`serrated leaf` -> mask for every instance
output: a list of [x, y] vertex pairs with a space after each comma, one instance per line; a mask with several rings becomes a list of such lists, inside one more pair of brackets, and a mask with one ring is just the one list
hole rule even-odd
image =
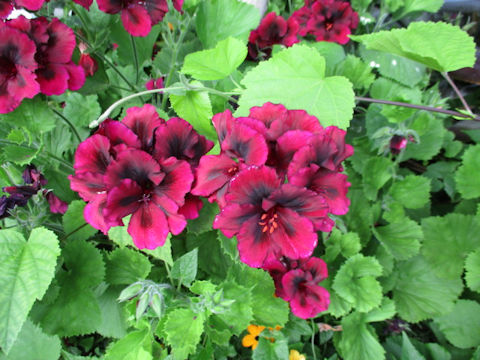
[[360, 239], [357, 233], [353, 232], [350, 232], [343, 234], [338, 229], [334, 228], [326, 241], [325, 256], [324, 258], [327, 263], [333, 262], [340, 254], [345, 258], [351, 257], [360, 251], [361, 247]]
[[365, 63], [359, 58], [353, 55], [348, 55], [343, 62], [340, 63], [336, 66], [335, 75], [340, 75], [346, 77], [353, 85], [354, 89], [368, 89], [375, 79], [375, 75], [372, 73], [372, 69], [369, 65]]
[[220, 314], [215, 314], [211, 316], [216, 318], [226, 326], [232, 334], [238, 335], [247, 328], [247, 327], [253, 320], [253, 309], [254, 305], [253, 296], [253, 291], [247, 287], [239, 285], [233, 281], [227, 281], [222, 284], [224, 299], [229, 300], [235, 300], [228, 310]]
[[338, 345], [341, 351], [342, 357], [346, 360], [371, 359], [376, 359], [380, 360], [385, 358], [385, 351], [378, 341], [378, 338], [373, 327], [369, 325], [365, 320], [365, 314], [355, 312], [343, 318], [342, 323], [342, 329], [341, 338]]
[[455, 179], [457, 186], [458, 191], [460, 192], [463, 198], [467, 199], [471, 199], [475, 198], [480, 197], [480, 177], [476, 176], [478, 169], [480, 165], [480, 144], [469, 147], [465, 152], [462, 157], [462, 165], [458, 169], [455, 175]]
[[22, 104], [13, 111], [7, 114], [2, 114], [2, 120], [9, 122], [15, 128], [25, 127], [31, 134], [44, 133], [54, 129], [56, 122], [56, 118], [53, 112], [48, 106], [46, 101], [41, 96], [37, 96], [32, 99], [23, 99]]
[[390, 253], [398, 260], [405, 260], [413, 256], [418, 254], [420, 247], [420, 242], [423, 238], [422, 228], [414, 221], [404, 217], [401, 222], [396, 223], [392, 223], [388, 225], [375, 228], [374, 232], [380, 242], [387, 250]]
[[390, 195], [408, 209], [417, 209], [422, 207], [428, 203], [430, 196], [430, 179], [422, 176], [408, 175], [403, 179], [398, 181], [393, 184], [390, 190]]
[[59, 360], [61, 346], [60, 343], [60, 339], [56, 336], [50, 336], [44, 333], [39, 327], [35, 325], [28, 319], [24, 324], [15, 342], [9, 352], [6, 356], [0, 354], [0, 359], [3, 360]]
[[416, 131], [420, 137], [420, 141], [417, 143], [408, 143], [408, 144], [403, 155], [402, 161], [405, 161], [411, 158], [419, 160], [429, 160], [440, 152], [443, 142], [443, 138], [446, 131], [441, 121], [430, 114], [424, 113], [420, 113], [418, 117], [413, 122], [410, 127], [410, 129]]
[[405, 0], [404, 6], [401, 12], [403, 17], [404, 16], [411, 13], [418, 12], [430, 12], [434, 13], [438, 11], [442, 6], [445, 0]]
[[118, 248], [107, 255], [106, 266], [106, 280], [109, 284], [120, 285], [128, 285], [146, 277], [150, 272], [152, 266], [147, 257], [143, 255], [139, 252], [132, 249], [124, 248]]
[[362, 244], [366, 244], [371, 238], [371, 232], [370, 228], [373, 224], [374, 221], [373, 216], [373, 210], [363, 192], [361, 189], [350, 189], [347, 195], [351, 202], [350, 203], [349, 212], [344, 216], [345, 222], [348, 226], [348, 230], [358, 233]]
[[377, 322], [382, 321], [393, 318], [396, 312], [394, 301], [386, 297], [383, 297], [380, 307], [372, 310], [365, 315], [365, 322]]
[[210, 203], [205, 201], [199, 216], [198, 218], [188, 221], [187, 228], [188, 232], [193, 233], [198, 235], [212, 230], [212, 226], [215, 216], [219, 213], [219, 209], [217, 203]]
[[401, 262], [397, 265], [396, 272], [398, 275], [393, 291], [393, 297], [399, 315], [408, 322], [417, 322], [443, 314], [448, 313], [453, 308], [453, 304], [461, 292], [463, 287], [460, 279], [450, 280], [441, 279], [436, 276], [426, 261], [420, 255], [407, 261]]
[[191, 283], [195, 278], [197, 273], [198, 265], [198, 249], [196, 248], [191, 251], [183, 255], [174, 262], [171, 272], [171, 276], [175, 279], [179, 280], [183, 284], [189, 287]]
[[392, 161], [386, 158], [382, 157], [371, 157], [366, 163], [364, 168], [363, 175], [364, 188], [365, 196], [370, 200], [376, 200], [378, 190], [382, 188], [391, 177], [392, 177], [393, 165]]
[[185, 57], [182, 72], [193, 76], [196, 80], [217, 80], [225, 78], [229, 75], [243, 62], [247, 55], [247, 48], [244, 43], [244, 42], [232, 37], [230, 37], [217, 43], [217, 45], [212, 49], [191, 53]]
[[252, 360], [288, 360], [289, 358], [288, 344], [287, 339], [283, 336], [278, 334], [273, 342], [266, 338], [262, 337], [259, 338], [258, 346], [255, 349], [252, 354]]
[[0, 230], [0, 290], [0, 338], [0, 345], [4, 352], [8, 353], [19, 333], [35, 300], [42, 298], [54, 276], [57, 258], [60, 253], [57, 237], [54, 233], [44, 228], [37, 228], [32, 230], [27, 242], [22, 235], [12, 230]]
[[123, 310], [123, 306], [117, 301], [122, 287], [113, 287], [109, 286], [101, 295], [97, 297], [101, 313], [101, 318], [102, 320], [96, 331], [103, 336], [115, 338], [119, 339], [125, 337], [128, 326], [126, 319], [126, 315]]
[[146, 249], [142, 249], [142, 252], [152, 256], [157, 259], [161, 260], [170, 266], [174, 265], [173, 264], [172, 252], [171, 247], [171, 235], [169, 234], [163, 246], [157, 248], [153, 250]]
[[451, 312], [440, 317], [435, 318], [434, 321], [438, 326], [448, 340], [450, 342], [455, 346], [464, 349], [475, 347], [480, 345], [480, 305], [478, 302], [470, 300], [458, 300]]
[[344, 60], [346, 56], [343, 46], [333, 42], [321, 41], [320, 42], [314, 41], [302, 41], [301, 44], [304, 44], [316, 49], [319, 52], [321, 56], [325, 58], [326, 64], [326, 72], [327, 76], [334, 75], [335, 66], [343, 60]]
[[[211, 122], [213, 115], [212, 108], [208, 92], [202, 91], [186, 91], [185, 95], [178, 95], [170, 94], [169, 98], [173, 108], [178, 116], [186, 120], [201, 134], [209, 138], [214, 139], [216, 138], [216, 133]], [[201, 85], [199, 82], [192, 82], [191, 85]]]
[[152, 341], [147, 327], [145, 329], [129, 333], [123, 338], [116, 342], [107, 349], [105, 356], [105, 360], [149, 360], [153, 359], [151, 353], [146, 351], [147, 346]]
[[422, 250], [423, 255], [436, 275], [442, 278], [453, 279], [460, 278], [463, 271], [465, 258], [468, 253], [480, 247], [480, 239], [478, 235], [480, 231], [480, 222], [475, 216], [451, 213], [443, 217], [433, 217], [422, 219], [422, 227], [424, 234], [424, 242]]
[[197, 345], [199, 342], [204, 329], [205, 317], [203, 313], [197, 314], [189, 309], [175, 309], [169, 314], [164, 327], [167, 342], [172, 348], [175, 359], [184, 359], [188, 358], [188, 355], [194, 353]]
[[84, 201], [80, 200], [75, 200], [69, 204], [68, 208], [66, 212], [63, 216], [62, 220], [65, 232], [68, 236], [71, 241], [81, 240], [85, 240], [99, 231], [94, 228], [84, 220], [83, 212], [86, 205]]
[[413, 360], [411, 359], [420, 360], [426, 360], [413, 345], [408, 337], [405, 332], [402, 332], [402, 348], [401, 359], [399, 360]]
[[252, 106], [260, 106], [266, 102], [281, 103], [289, 109], [302, 109], [317, 117], [323, 126], [335, 125], [343, 129], [347, 128], [352, 117], [354, 104], [354, 95], [351, 83], [344, 77], [339, 76], [325, 77], [325, 59], [314, 49], [305, 45], [296, 45], [281, 51], [273, 56], [268, 61], [262, 62], [246, 74], [241, 82], [246, 88], [240, 98], [236, 116], [246, 116]]
[[375, 258], [371, 257], [366, 257], [361, 254], [357, 254], [346, 261], [339, 270], [336, 275], [332, 286], [335, 291], [343, 298], [354, 305], [358, 311], [366, 312], [380, 305], [382, 298], [382, 289], [379, 283], [375, 278], [382, 274], [382, 270], [381, 266]]
[[220, 41], [225, 39], [231, 36], [242, 40], [246, 42], [250, 31], [256, 28], [260, 21], [260, 13], [254, 6], [237, 0], [211, 0], [209, 1], [204, 1], [200, 4], [196, 18], [196, 27], [197, 33], [205, 48], [211, 48]]
[[369, 49], [379, 50], [399, 55], [421, 63], [435, 70], [442, 72], [453, 71], [465, 67], [472, 67], [475, 61], [475, 46], [472, 38], [458, 27], [442, 22], [413, 22], [405, 29], [395, 29], [388, 31], [382, 31], [365, 35], [350, 36], [351, 39], [362, 43]]
[[479, 249], [469, 254], [466, 259], [465, 268], [466, 272], [465, 277], [466, 282], [469, 288], [475, 291], [480, 292], [480, 249]]
[[84, 96], [76, 92], [68, 92], [65, 101], [65, 107], [63, 110], [63, 114], [75, 127], [80, 134], [82, 138], [86, 138], [90, 133], [88, 126], [91, 122], [97, 119], [101, 114], [102, 110], [98, 102], [98, 95], [92, 95]]

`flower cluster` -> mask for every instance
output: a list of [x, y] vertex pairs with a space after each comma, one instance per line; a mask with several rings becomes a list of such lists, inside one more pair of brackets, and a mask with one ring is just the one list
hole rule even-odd
[[88, 202], [84, 211], [86, 221], [106, 234], [110, 227], [123, 225], [122, 219], [131, 214], [128, 230], [136, 247], [152, 249], [163, 245], [169, 232], [179, 234], [186, 227], [186, 219], [196, 218], [203, 202], [189, 193], [194, 180], [193, 172], [201, 157], [213, 147], [213, 143], [201, 136], [183, 119], [173, 118], [166, 122], [158, 116], [154, 106], [148, 104], [141, 107], [128, 108], [126, 115], [121, 122], [108, 119], [102, 123], [97, 132], [80, 144], [75, 154], [74, 164], [75, 174], [69, 177], [72, 189], [78, 192], [81, 198]]
[[71, 58], [76, 44], [73, 30], [55, 18], [50, 21], [43, 17], [32, 19], [31, 20], [22, 16], [4, 23], [0, 23], [0, 113], [6, 113], [14, 110], [24, 98], [32, 98], [40, 92], [46, 95], [60, 95], [68, 89], [77, 90], [83, 86], [85, 79], [85, 73], [82, 67], [74, 64]]
[[3, 188], [3, 191], [11, 195], [9, 196], [4, 196], [0, 197], [0, 219], [8, 216], [10, 210], [17, 206], [25, 206], [30, 198], [41, 190], [48, 202], [52, 213], [58, 213], [62, 214], [66, 212], [68, 204], [59, 199], [53, 192], [46, 189], [45, 188], [47, 181], [43, 175], [38, 171], [34, 165], [28, 165], [22, 175], [24, 181], [24, 185], [15, 186], [11, 186]]
[[314, 35], [317, 41], [325, 41], [336, 42], [340, 44], [346, 44], [349, 40], [348, 36], [358, 25], [359, 19], [358, 15], [352, 8], [349, 2], [334, 0], [305, 0], [305, 5], [301, 8], [293, 13], [292, 16], [298, 23], [300, 28], [299, 31], [299, 36]]
[[[353, 153], [353, 148], [344, 142], [345, 132], [334, 126], [323, 128], [317, 119], [302, 110], [288, 110], [282, 105], [267, 103], [260, 107], [252, 108], [248, 117], [234, 118], [229, 110], [214, 116], [212, 120], [218, 134], [221, 150], [220, 155], [206, 155], [201, 158], [196, 174], [196, 182], [191, 194], [208, 197], [209, 201], [218, 203], [221, 212], [215, 218], [213, 228], [221, 230], [226, 237], [237, 236], [240, 259], [249, 266], [266, 269], [273, 261], [290, 260], [305, 260], [311, 256], [318, 240], [317, 231], [330, 231], [334, 224], [327, 214], [343, 215], [348, 211], [349, 200], [346, 196], [349, 185], [346, 175], [342, 174], [341, 162]], [[302, 282], [294, 281], [287, 284], [298, 290]], [[311, 289], [310, 285], [305, 287], [307, 292]], [[324, 307], [318, 304], [316, 310]], [[310, 281], [319, 280], [314, 276]]]
[[[111, 0], [97, 0], [98, 6], [101, 11], [110, 14], [115, 14], [120, 13], [123, 25], [127, 32], [134, 36], [147, 36], [150, 32], [152, 26], [162, 21], [165, 15], [169, 11], [167, 0], [152, 0], [148, 1], [138, 0], [125, 0], [121, 1]], [[183, 0], [173, 0], [173, 6], [177, 11], [181, 11], [183, 4]], [[93, 0], [73, 0], [88, 9]]]
[[298, 42], [299, 42], [298, 36], [304, 37], [308, 35], [314, 35], [317, 41], [325, 41], [336, 42], [340, 44], [346, 44], [349, 40], [348, 35], [358, 26], [359, 18], [357, 13], [353, 11], [351, 5], [347, 2], [336, 0], [305, 0], [305, 5], [301, 8], [293, 13], [291, 17], [287, 20], [273, 12], [271, 12], [264, 17], [257, 29], [253, 30], [250, 34], [248, 47], [249, 49], [249, 55], [250, 59], [266, 58], [270, 57], [273, 45], [280, 44], [289, 47]]

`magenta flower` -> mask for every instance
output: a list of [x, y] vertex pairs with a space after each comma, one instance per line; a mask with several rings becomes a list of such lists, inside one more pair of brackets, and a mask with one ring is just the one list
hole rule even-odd
[[0, 26], [0, 113], [7, 113], [12, 111], [20, 105], [21, 101], [25, 98], [32, 98], [40, 91], [40, 87], [36, 79], [35, 71], [38, 66], [34, 58], [35, 50], [36, 52], [35, 43], [29, 39], [27, 35], [2, 23]]
[[36, 48], [35, 59], [38, 64], [36, 71], [37, 78], [36, 79], [40, 86], [40, 91], [46, 95], [59, 95], [63, 93], [68, 89], [73, 90], [77, 90], [81, 88], [85, 81], [85, 73], [82, 67], [74, 64], [71, 58], [76, 45], [75, 36], [72, 29], [54, 17], [50, 23], [46, 18], [42, 17], [29, 20], [21, 16], [9, 22], [9, 26], [13, 27], [25, 33], [35, 42]]
[[163, 77], [159, 77], [161, 78], [152, 79], [148, 80], [145, 84], [145, 88], [148, 90], [161, 89], [165, 86], [164, 85]]
[[80, 66], [84, 69], [85, 75], [86, 76], [93, 76], [98, 69], [98, 64], [97, 62], [90, 54], [86, 53], [81, 53], [79, 61], [79, 66]]
[[349, 41], [348, 35], [358, 26], [359, 19], [357, 13], [352, 10], [350, 3], [337, 0], [318, 0], [314, 1], [306, 1], [305, 6], [296, 11], [291, 16], [296, 20], [300, 26], [299, 32], [302, 37], [309, 34], [314, 35], [317, 41], [325, 41], [336, 42], [343, 45]]
[[13, 8], [24, 8], [31, 11], [35, 11], [39, 10], [42, 6], [45, 0], [0, 0], [0, 19], [6, 19], [10, 14], [13, 10]]
[[274, 169], [266, 167], [251, 167], [240, 172], [231, 183], [229, 191], [226, 197], [227, 204], [216, 218], [214, 222], [214, 228], [219, 229], [228, 237], [237, 236], [240, 259], [249, 266], [256, 267], [261, 267], [266, 261], [283, 256], [296, 259], [310, 256], [317, 243], [317, 235], [314, 230], [314, 225], [327, 215], [327, 208], [323, 199], [307, 189], [295, 187], [289, 184], [282, 184]]
[[[163, 20], [164, 16], [168, 11], [168, 4], [166, 0], [150, 0], [146, 1], [136, 0], [126, 0], [122, 1], [108, 0], [98, 0], [97, 2], [100, 10], [109, 14], [114, 14], [121, 13], [121, 17], [123, 25], [127, 32], [134, 36], [147, 36], [150, 32], [152, 26]], [[181, 11], [183, 0], [173, 0], [174, 7], [177, 11]]]
[[390, 151], [394, 154], [399, 154], [402, 149], [406, 148], [408, 142], [407, 138], [404, 137], [399, 135], [394, 135], [390, 140]]
[[291, 46], [299, 41], [297, 35], [299, 27], [297, 21], [292, 18], [287, 21], [281, 16], [278, 15], [274, 12], [269, 12], [262, 20], [258, 28], [251, 32], [249, 38], [249, 56], [253, 59], [258, 58], [259, 52], [265, 53], [265, 57], [270, 57], [273, 45], [277, 44], [281, 44], [287, 47]]

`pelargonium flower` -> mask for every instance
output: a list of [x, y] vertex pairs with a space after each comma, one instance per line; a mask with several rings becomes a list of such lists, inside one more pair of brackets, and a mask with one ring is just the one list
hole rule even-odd
[[164, 86], [163, 76], [159, 78], [153, 79], [153, 78], [149, 80], [145, 83], [145, 87], [147, 90], [162, 89]]
[[84, 69], [85, 75], [86, 76], [93, 76], [98, 69], [98, 64], [97, 62], [90, 54], [82, 52], [80, 56], [80, 57], [78, 65], [79, 65]]
[[41, 92], [46, 95], [59, 95], [63, 93], [68, 89], [73, 90], [77, 90], [81, 88], [85, 81], [85, 73], [82, 67], [74, 64], [71, 58], [76, 45], [75, 36], [72, 29], [55, 18], [50, 21], [43, 17], [37, 18], [30, 20], [22, 16], [9, 21], [8, 25], [25, 33], [33, 40], [36, 46], [35, 61], [39, 64], [35, 72], [37, 76], [36, 81], [39, 83]]
[[[150, 0], [146, 1], [136, 0], [125, 0], [120, 2], [113, 0], [98, 0], [97, 2], [100, 10], [109, 14], [114, 14], [121, 13], [121, 17], [123, 25], [127, 32], [134, 36], [147, 36], [150, 32], [152, 26], [163, 20], [164, 16], [168, 11], [168, 4], [167, 0]], [[183, 0], [173, 0], [173, 6], [177, 11], [181, 11]]]
[[148, 104], [141, 107], [127, 108], [127, 115], [119, 122], [108, 119], [101, 124], [97, 132], [80, 144], [76, 151], [74, 164], [75, 174], [69, 177], [72, 189], [78, 193], [88, 203], [84, 211], [85, 220], [106, 234], [111, 226], [123, 225], [122, 218], [131, 214], [128, 231], [137, 247], [153, 249], [163, 245], [169, 232], [179, 234], [186, 227], [186, 219], [198, 216], [201, 200], [189, 194], [194, 178], [192, 169], [213, 144], [195, 132], [191, 126], [182, 119], [175, 118], [166, 122], [158, 116], [154, 107]]
[[40, 91], [40, 87], [36, 79], [35, 71], [38, 66], [34, 58], [34, 55], [36, 50], [35, 43], [24, 34], [2, 23], [0, 25], [0, 113], [7, 113], [13, 111], [21, 102], [25, 98], [32, 98]]
[[224, 235], [228, 237], [237, 236], [240, 259], [250, 267], [260, 267], [268, 260], [284, 256], [294, 259], [302, 258], [310, 256], [317, 243], [317, 235], [314, 229], [316, 224], [326, 217], [328, 209], [323, 198], [304, 188], [300, 188], [287, 184], [282, 184], [282, 180], [278, 177], [274, 168], [262, 167], [250, 167], [240, 172], [233, 180], [226, 196], [227, 204], [216, 217], [213, 227], [222, 231]]
[[351, 5], [347, 2], [336, 0], [321, 0], [311, 1], [307, 0], [305, 6], [296, 11], [291, 16], [296, 20], [300, 26], [299, 34], [303, 36], [310, 34], [315, 36], [317, 41], [325, 41], [336, 42], [340, 44], [346, 44], [349, 40], [348, 35], [358, 26], [359, 18], [357, 13], [352, 9]]
[[256, 59], [259, 55], [259, 51], [263, 52], [267, 57], [270, 57], [273, 45], [277, 44], [281, 44], [287, 47], [291, 46], [299, 41], [297, 35], [299, 27], [297, 22], [294, 18], [290, 18], [287, 22], [282, 16], [278, 15], [274, 12], [269, 12], [262, 20], [258, 28], [251, 32], [249, 38], [249, 55], [252, 59]]
[[7, 19], [10, 14], [13, 10], [13, 8], [24, 8], [31, 11], [36, 11], [40, 9], [45, 1], [46, 0], [0, 0], [0, 19]]

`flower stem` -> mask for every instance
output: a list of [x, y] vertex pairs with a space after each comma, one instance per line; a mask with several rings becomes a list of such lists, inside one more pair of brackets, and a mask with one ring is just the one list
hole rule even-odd
[[137, 50], [134, 37], [131, 34], [130, 36], [131, 42], [134, 59], [135, 69], [135, 84], [138, 85], [139, 75], [139, 66]]
[[315, 331], [316, 333], [315, 323], [313, 319], [311, 319], [312, 332], [311, 341], [311, 347], [313, 358], [315, 360], [317, 360], [315, 349]]
[[474, 114], [470, 115], [454, 111], [438, 108], [420, 105], [411, 104], [407, 103], [392, 101], [376, 99], [364, 97], [360, 97], [356, 96], [355, 100], [363, 102], [377, 103], [381, 104], [398, 106], [410, 108], [432, 112], [440, 113], [453, 116], [460, 117], [472, 120], [480, 121], [480, 116]]
[[442, 76], [445, 78], [457, 95], [460, 100], [466, 111], [473, 115], [473, 113], [471, 109], [463, 96], [458, 88], [450, 77], [447, 72], [441, 72]]
[[71, 121], [67, 118], [61, 113], [55, 109], [51, 107], [51, 110], [58, 116], [67, 123], [67, 124], [71, 129], [78, 141], [78, 143], [82, 142], [82, 140], [77, 130]]

